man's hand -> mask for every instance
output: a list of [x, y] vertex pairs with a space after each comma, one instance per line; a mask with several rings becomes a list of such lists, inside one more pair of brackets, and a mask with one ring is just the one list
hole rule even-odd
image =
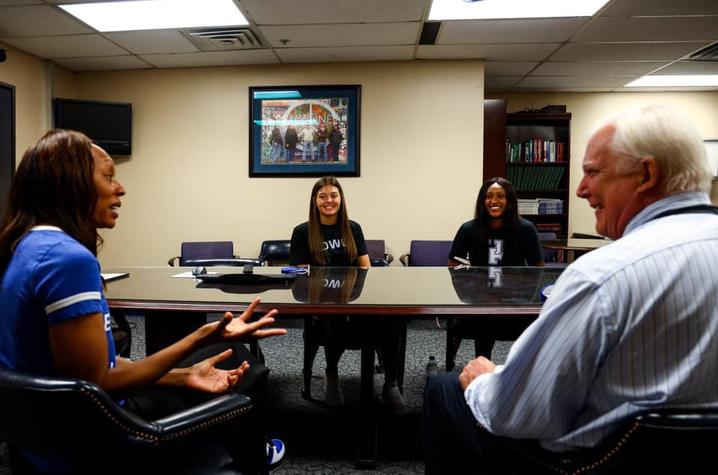
[[494, 372], [496, 365], [488, 359], [482, 356], [470, 361], [463, 369], [459, 376], [459, 383], [464, 391], [474, 379], [482, 374]]
[[188, 369], [188, 373], [184, 385], [187, 387], [209, 393], [220, 394], [229, 392], [249, 369], [249, 364], [245, 361], [237, 368], [230, 370], [224, 370], [216, 368], [217, 364], [231, 356], [233, 349], [227, 349], [221, 353], [195, 364]]

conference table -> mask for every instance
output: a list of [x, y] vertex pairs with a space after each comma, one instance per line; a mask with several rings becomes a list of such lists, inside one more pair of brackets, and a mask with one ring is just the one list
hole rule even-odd
[[[396, 318], [416, 318], [440, 316], [467, 318], [480, 318], [484, 316], [525, 317], [538, 315], [542, 304], [542, 289], [556, 281], [562, 269], [541, 267], [378, 267], [367, 269], [351, 267], [312, 267], [307, 275], [285, 275], [276, 267], [256, 267], [251, 269], [253, 277], [246, 277], [240, 267], [212, 267], [207, 270], [217, 274], [203, 279], [194, 278], [191, 268], [159, 267], [118, 267], [107, 270], [114, 273], [129, 273], [128, 277], [107, 283], [106, 295], [110, 309], [124, 311], [139, 311], [144, 312], [148, 354], [191, 330], [202, 323], [206, 313], [227, 311], [242, 312], [256, 295], [262, 298], [256, 312], [261, 314], [277, 308], [281, 317], [295, 317], [308, 319], [315, 315]], [[358, 468], [374, 468], [376, 461], [376, 420], [373, 408], [374, 345], [368, 343], [361, 348], [361, 380], [360, 411], [362, 411]]]

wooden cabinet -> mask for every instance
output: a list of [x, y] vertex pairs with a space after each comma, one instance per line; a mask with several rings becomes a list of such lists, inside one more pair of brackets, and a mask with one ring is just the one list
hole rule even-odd
[[484, 180], [496, 176], [503, 176], [513, 183], [516, 189], [520, 203], [520, 214], [534, 223], [539, 232], [553, 232], [559, 240], [566, 238], [568, 233], [570, 154], [570, 113], [517, 112], [505, 114], [505, 134], [486, 135], [489, 125], [495, 126], [500, 121], [501, 114], [492, 112], [490, 117], [486, 116], [489, 109], [485, 107], [485, 150], [491, 150], [503, 139], [504, 154], [499, 158], [496, 154], [484, 154]]

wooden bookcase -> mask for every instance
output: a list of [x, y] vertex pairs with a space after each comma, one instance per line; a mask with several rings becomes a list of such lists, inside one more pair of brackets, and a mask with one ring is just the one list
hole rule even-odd
[[[488, 112], [485, 108], [485, 130], [490, 126], [494, 127], [505, 120], [505, 135], [499, 134], [485, 135], [485, 149], [496, 146], [499, 140], [504, 139], [504, 152], [500, 158], [495, 154], [485, 154], [484, 163], [484, 180], [496, 176], [504, 176], [514, 184], [519, 200], [535, 200], [531, 202], [525, 202], [520, 214], [535, 224], [539, 232], [554, 232], [559, 239], [567, 238], [568, 231], [570, 152], [570, 113], [517, 112], [505, 114]], [[539, 213], [538, 206], [549, 208], [554, 213], [550, 214]], [[561, 206], [554, 200], [561, 200]], [[561, 212], [555, 212], [560, 206]]]

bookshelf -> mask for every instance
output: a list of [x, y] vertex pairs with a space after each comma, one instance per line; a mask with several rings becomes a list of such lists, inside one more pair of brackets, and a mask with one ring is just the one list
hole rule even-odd
[[[518, 112], [506, 113], [504, 100], [495, 100], [490, 106], [485, 102], [484, 158], [483, 173], [484, 180], [497, 176], [503, 176], [514, 184], [519, 198], [521, 215], [535, 224], [539, 232], [554, 232], [559, 240], [567, 238], [568, 231], [570, 152], [570, 113]], [[501, 146], [501, 152], [494, 152]]]
[[507, 114], [505, 149], [506, 177], [514, 184], [520, 201], [520, 211], [523, 217], [532, 221], [540, 232], [554, 232], [560, 240], [567, 238], [568, 226], [570, 142], [571, 113], [517, 112]]

